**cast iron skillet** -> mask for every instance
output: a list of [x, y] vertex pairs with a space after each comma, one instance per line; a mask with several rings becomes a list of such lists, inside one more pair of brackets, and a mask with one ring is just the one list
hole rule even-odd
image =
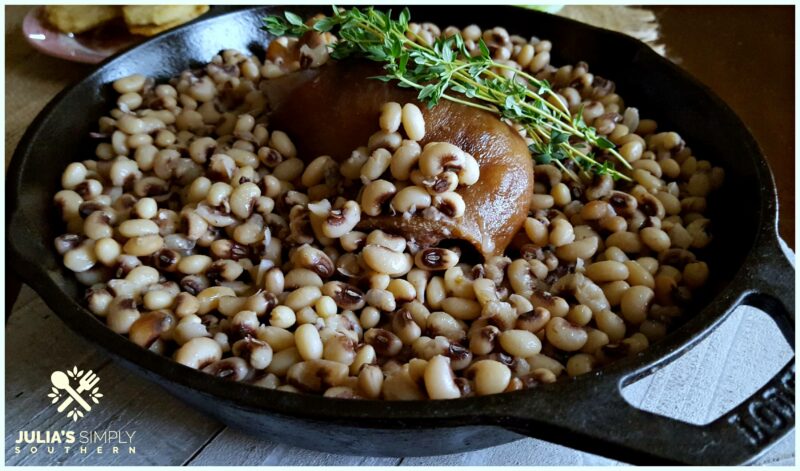
[[[794, 427], [794, 360], [741, 405], [708, 425], [696, 426], [633, 408], [619, 394], [623, 386], [658, 369], [677, 358], [716, 328], [738, 305], [747, 304], [763, 309], [775, 319], [789, 343], [794, 346], [794, 269], [779, 248], [776, 229], [777, 197], [771, 173], [756, 142], [738, 117], [716, 95], [680, 69], [632, 38], [557, 17], [509, 7], [412, 7], [413, 19], [463, 26], [474, 22], [484, 27], [503, 25], [511, 32], [553, 40], [553, 64], [588, 61], [592, 72], [616, 81], [617, 91], [646, 116], [656, 118], [663, 128], [677, 130], [698, 154], [726, 168], [725, 188], [710, 201], [716, 239], [706, 254], [712, 274], [706, 297], [698, 300], [693, 318], [638, 357], [621, 360], [600, 372], [530, 390], [484, 397], [428, 402], [351, 401], [280, 392], [219, 380], [142, 349], [113, 332], [82, 306], [83, 289], [61, 262], [51, 243], [61, 228], [51, 202], [66, 163], [94, 155], [86, 137], [112, 102], [111, 81], [136, 72], [165, 79], [227, 47], [261, 53], [268, 38], [258, 27], [265, 12], [279, 12], [283, 8], [256, 8], [223, 14], [173, 30], [104, 62], [93, 73], [55, 98], [35, 120], [16, 149], [9, 171], [7, 193], [9, 268], [19, 274], [69, 326], [141, 374], [187, 402], [226, 423], [264, 438], [330, 452], [356, 455], [417, 456], [452, 453], [506, 443], [527, 435], [633, 463], [680, 463], [711, 464], [742, 463], [754, 459]], [[305, 7], [292, 10], [310, 15], [326, 8]]]

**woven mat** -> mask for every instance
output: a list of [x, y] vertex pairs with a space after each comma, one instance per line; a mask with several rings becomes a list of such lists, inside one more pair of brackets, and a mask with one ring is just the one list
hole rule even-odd
[[603, 28], [623, 33], [645, 42], [661, 55], [665, 55], [665, 47], [660, 42], [659, 26], [655, 14], [651, 11], [643, 8], [612, 5], [593, 6], [589, 5], [567, 5], [556, 14], [569, 18]]

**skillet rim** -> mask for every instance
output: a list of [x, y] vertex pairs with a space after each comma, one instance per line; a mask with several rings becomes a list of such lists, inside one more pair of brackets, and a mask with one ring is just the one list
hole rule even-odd
[[[600, 385], [612, 384], [616, 387], [632, 378], [643, 376], [681, 356], [717, 327], [740, 304], [753, 292], [746, 279], [748, 266], [753, 263], [761, 244], [775, 243], [777, 239], [777, 194], [773, 178], [763, 153], [747, 127], [728, 105], [711, 90], [688, 73], [638, 41], [622, 34], [539, 12], [504, 6], [508, 11], [558, 22], [573, 28], [584, 29], [602, 41], [623, 42], [638, 49], [637, 54], [649, 54], [661, 65], [704, 94], [739, 127], [748, 147], [745, 151], [753, 161], [761, 189], [757, 229], [753, 243], [733, 278], [691, 318], [638, 357], [619, 360], [595, 373], [528, 390], [496, 395], [440, 401], [393, 402], [369, 400], [356, 401], [276, 391], [240, 383], [230, 383], [166, 359], [161, 355], [144, 350], [107, 328], [77, 300], [64, 292], [55, 281], [15, 244], [14, 229], [27, 230], [30, 226], [18, 227], [22, 220], [27, 220], [19, 204], [20, 179], [25, 162], [50, 115], [84, 83], [99, 75], [112, 63], [122, 61], [157, 43], [167, 43], [169, 39], [207, 22], [222, 21], [237, 15], [249, 16], [266, 8], [259, 6], [210, 15], [164, 33], [105, 60], [85, 77], [66, 88], [50, 101], [30, 125], [17, 146], [8, 169], [9, 184], [6, 193], [10, 209], [7, 214], [10, 254], [18, 263], [23, 280], [42, 296], [48, 306], [71, 328], [108, 353], [141, 371], [150, 379], [156, 378], [226, 402], [232, 407], [333, 423], [340, 423], [360, 419], [359, 427], [397, 428], [438, 420], [437, 426], [496, 424], [498, 420], [513, 414], [513, 408], [520, 405], [528, 407], [546, 403], [565, 392], [564, 388], [592, 390]], [[265, 7], [279, 12], [287, 6]], [[95, 322], [86, 322], [87, 316]]]

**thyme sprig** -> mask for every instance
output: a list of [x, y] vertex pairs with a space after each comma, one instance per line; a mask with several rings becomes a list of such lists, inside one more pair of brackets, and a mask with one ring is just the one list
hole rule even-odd
[[[608, 174], [615, 178], [630, 179], [615, 169], [610, 156], [629, 169], [630, 165], [615, 149], [615, 145], [583, 121], [581, 111], [573, 115], [557, 100], [547, 100], [556, 95], [550, 84], [512, 66], [494, 61], [487, 46], [482, 39], [478, 42], [479, 54], [471, 55], [461, 34], [437, 38], [430, 47], [409, 39], [410, 12], [404, 8], [395, 20], [387, 13], [368, 7], [362, 10], [358, 8], [341, 9], [334, 7], [332, 16], [323, 17], [310, 25], [305, 24], [301, 17], [288, 11], [282, 16], [273, 15], [264, 18], [264, 29], [274, 35], [301, 36], [309, 31], [334, 32], [339, 40], [332, 45], [331, 57], [338, 60], [353, 57], [360, 57], [383, 64], [385, 75], [372, 77], [386, 82], [396, 81], [399, 87], [418, 89], [418, 99], [431, 108], [443, 99], [491, 112], [520, 124], [533, 142], [529, 148], [537, 163], [554, 163], [576, 180], [580, 179], [564, 164], [567, 159], [574, 161], [579, 171], [601, 175]], [[605, 156], [599, 160], [593, 152], [585, 152], [583, 142]], [[510, 71], [511, 79], [504, 75], [503, 71]]]

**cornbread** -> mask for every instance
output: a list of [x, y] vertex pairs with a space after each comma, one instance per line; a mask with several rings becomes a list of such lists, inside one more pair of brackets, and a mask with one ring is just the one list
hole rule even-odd
[[87, 5], [46, 5], [44, 9], [47, 21], [63, 33], [81, 33], [87, 31], [121, 15], [121, 8], [117, 6]]
[[209, 7], [205, 5], [130, 5], [122, 7], [123, 16], [130, 32], [136, 34], [151, 36], [189, 21], [199, 16], [208, 11]]

